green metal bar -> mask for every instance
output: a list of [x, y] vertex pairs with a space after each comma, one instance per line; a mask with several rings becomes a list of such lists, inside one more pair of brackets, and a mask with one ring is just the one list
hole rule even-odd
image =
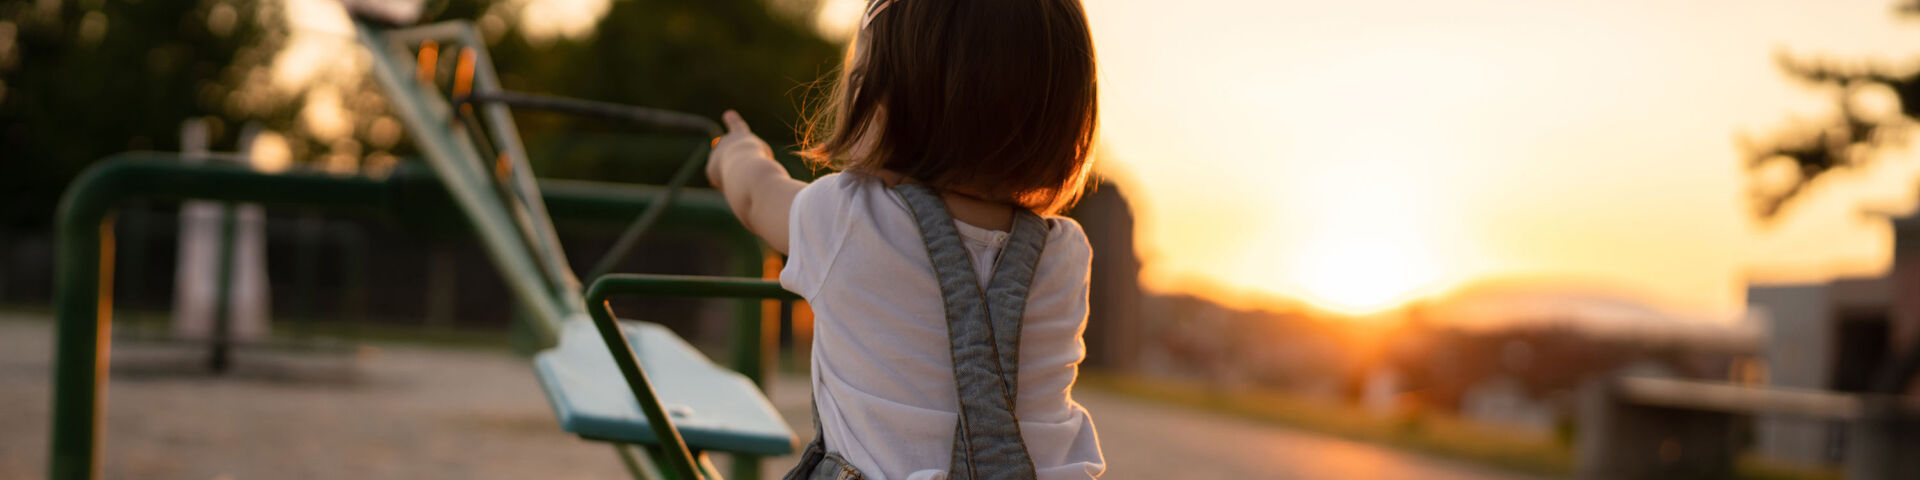
[[360, 43], [370, 49], [374, 76], [384, 89], [396, 115], [407, 128], [426, 161], [439, 175], [448, 192], [470, 223], [511, 289], [522, 299], [546, 298], [542, 301], [528, 301], [533, 318], [556, 332], [559, 320], [586, 309], [564, 281], [553, 277], [550, 271], [541, 268], [535, 257], [556, 255], [532, 243], [509, 213], [522, 206], [503, 204], [501, 197], [493, 193], [491, 175], [475, 170], [478, 154], [470, 142], [457, 141], [446, 127], [452, 125], [451, 107], [435, 94], [427, 93], [414, 78], [412, 63], [402, 60], [406, 55], [377, 28], [357, 19], [355, 23]]
[[[554, 218], [561, 221], [629, 222], [656, 202], [665, 188], [651, 185], [636, 185], [591, 181], [543, 179], [539, 185]], [[752, 240], [752, 236], [738, 221], [719, 192], [711, 189], [683, 189], [670, 208], [660, 216], [662, 224], [695, 227], [721, 234]]]
[[754, 277], [727, 277], [655, 274], [610, 274], [592, 283], [588, 290], [587, 301], [591, 304], [597, 304], [614, 295], [685, 297], [692, 298], [783, 299], [800, 299], [797, 295], [784, 289], [778, 282]]
[[[501, 91], [478, 85], [491, 78], [490, 64], [481, 61], [484, 65], [476, 68], [476, 92], [454, 100], [466, 107], [478, 102], [491, 112], [505, 112], [506, 107], [519, 107], [621, 120], [661, 128], [688, 130], [702, 134], [707, 138], [716, 137], [724, 133], [719, 124], [707, 118], [681, 112], [569, 98]], [[704, 164], [710, 147], [703, 143], [689, 153], [667, 183], [654, 204], [634, 221], [585, 276], [590, 279], [609, 273], [632, 252], [638, 240], [654, 223], [682, 188]], [[495, 131], [505, 145], [518, 146], [518, 138], [509, 131]], [[471, 27], [460, 21], [454, 28], [465, 38], [473, 35]], [[462, 115], [463, 120], [472, 118]]]
[[[709, 456], [706, 452], [697, 452], [694, 456], [698, 468], [701, 473], [706, 478], [717, 480], [724, 479], [712, 462]], [[759, 478], [757, 477], [734, 477], [743, 479], [752, 478]]]
[[695, 463], [683, 439], [660, 404], [657, 396], [644, 370], [639, 366], [637, 358], [615, 320], [610, 306], [604, 298], [596, 295], [600, 284], [596, 282], [589, 290], [587, 301], [598, 306], [588, 309], [597, 329], [627, 381], [628, 386], [640, 405], [657, 439], [663, 447], [672, 447], [663, 451], [673, 477], [677, 479], [699, 479]]
[[132, 198], [197, 198], [378, 208], [387, 202], [385, 182], [372, 179], [300, 174], [266, 175], [231, 166], [197, 165], [142, 160], [179, 158], [173, 155], [137, 153], [116, 155], [83, 172], [65, 192], [57, 214], [57, 254], [55, 305], [57, 322], [52, 426], [48, 475], [52, 478], [93, 478], [98, 476], [98, 437], [110, 338], [112, 258], [111, 224], [106, 221], [115, 203]]
[[[748, 377], [764, 391], [767, 387], [763, 374], [765, 357], [762, 353], [771, 345], [764, 341], [761, 302], [738, 302], [735, 306], [733, 327], [735, 331], [733, 350], [733, 368]], [[778, 288], [778, 282], [761, 279], [764, 267], [765, 251], [757, 238], [750, 236], [732, 237], [729, 247], [733, 250], [732, 275], [750, 280], [758, 288]], [[764, 299], [785, 300], [799, 300], [798, 296], [783, 290], [779, 293], [759, 296]]]
[[[760, 277], [765, 251], [757, 239], [740, 224], [719, 192], [705, 189], [687, 189], [659, 217], [660, 223], [699, 228], [722, 236], [722, 245], [731, 252], [730, 274], [740, 277]], [[666, 189], [661, 187], [624, 185], [600, 182], [565, 180], [543, 180], [540, 185], [555, 218], [600, 221], [624, 221], [649, 208]], [[760, 305], [755, 302], [743, 302], [735, 306], [733, 323], [732, 366], [764, 389], [766, 385], [763, 377], [765, 350], [760, 327]]]
[[[765, 252], [758, 239], [741, 225], [719, 192], [705, 189], [688, 189], [683, 191], [659, 217], [659, 223], [696, 228], [721, 236], [721, 245], [728, 249], [733, 260], [729, 273], [741, 277], [760, 277]], [[647, 211], [666, 189], [662, 187], [626, 185], [600, 182], [565, 180], [542, 180], [540, 186], [555, 218], [565, 220], [606, 221], [626, 221], [638, 213]], [[732, 366], [764, 390], [766, 386], [763, 376], [766, 344], [762, 341], [760, 307], [758, 302], [741, 302], [734, 307], [733, 321]]]
[[340, 229], [333, 233], [339, 240], [341, 256], [341, 283], [343, 287], [341, 294], [341, 307], [335, 311], [335, 319], [362, 319], [366, 318], [368, 272], [367, 263], [367, 238], [358, 230], [350, 230]]
[[[578, 282], [574, 278], [557, 239], [557, 234], [552, 235], [551, 221], [541, 212], [536, 213], [527, 198], [536, 196], [538, 192], [522, 193], [515, 178], [526, 178], [529, 183], [533, 181], [521, 165], [517, 165], [508, 157], [509, 168], [504, 179], [496, 171], [488, 185], [513, 222], [516, 232], [530, 251], [536, 267], [545, 274], [553, 295], [566, 296], [579, 290]], [[452, 134], [470, 140], [459, 145], [476, 149], [475, 159], [484, 163], [496, 161], [501, 154], [494, 149], [483, 130], [480, 119], [461, 109], [457, 116], [465, 127], [452, 129]]]
[[593, 279], [609, 273], [630, 255], [640, 239], [659, 219], [680, 193], [683, 187], [691, 178], [703, 166], [710, 147], [702, 145], [692, 152], [670, 179], [654, 204], [633, 221], [589, 272], [586, 278]]
[[[555, 281], [555, 295], [573, 296], [580, 287], [567, 262], [547, 210], [537, 188], [537, 181], [509, 109], [503, 105], [486, 105], [481, 107], [500, 153], [506, 155], [511, 165], [509, 188], [524, 206], [536, 250], [547, 254], [544, 261]], [[386, 32], [390, 41], [411, 44], [430, 39], [445, 43], [456, 43], [471, 47], [475, 55], [473, 85], [475, 92], [490, 93], [501, 90], [491, 57], [473, 26], [466, 21], [449, 21]], [[368, 44], [374, 54], [379, 55], [384, 49]]]
[[[625, 241], [636, 227], [643, 228], [658, 219], [702, 226], [723, 234], [723, 244], [732, 251], [732, 274], [741, 277], [758, 277], [762, 274], [764, 251], [758, 239], [744, 229], [718, 192], [707, 190], [684, 190], [668, 209], [651, 208], [656, 202], [673, 197], [661, 193], [674, 191], [661, 187], [635, 186], [579, 181], [547, 180], [541, 183], [555, 216], [617, 221], [630, 218], [636, 209], [643, 211], [641, 220], [635, 222], [622, 237]], [[734, 305], [733, 323], [732, 366], [765, 391], [768, 386], [764, 374], [768, 350], [772, 347], [763, 334], [760, 302], [739, 302]], [[731, 469], [733, 478], [759, 478], [761, 463], [759, 456], [735, 455]], [[609, 255], [618, 255], [629, 247], [615, 246]]]
[[[52, 478], [96, 478], [98, 474], [98, 438], [111, 326], [112, 231], [107, 219], [117, 204], [132, 199], [194, 199], [394, 212], [407, 218], [464, 214], [449, 198], [451, 194], [430, 172], [404, 168], [385, 178], [350, 177], [308, 172], [269, 174], [213, 162], [191, 165], [179, 162], [178, 153], [134, 152], [110, 156], [84, 171], [66, 190], [56, 216], [57, 255], [54, 299], [56, 322], [54, 389], [48, 475]], [[656, 192], [643, 187], [620, 187], [604, 184], [544, 181], [540, 184], [550, 205], [574, 207], [564, 211], [582, 219], [610, 218], [624, 221], [646, 208]], [[740, 253], [760, 248], [733, 217], [715, 191], [690, 191], [662, 216], [662, 221], [721, 232]], [[547, 311], [559, 310], [558, 302], [537, 289], [516, 288], [523, 305], [545, 305]], [[551, 345], [557, 334], [558, 318], [535, 318], [543, 344]], [[508, 284], [537, 281], [537, 277], [506, 275]]]
[[635, 445], [618, 443], [611, 444], [631, 477], [640, 480], [658, 480], [663, 479], [667, 476], [661, 471], [646, 451]]
[[[733, 368], [747, 377], [765, 393], [769, 386], [764, 377], [766, 362], [766, 352], [770, 346], [766, 341], [760, 301], [741, 301], [734, 304], [733, 339]], [[757, 238], [749, 236], [733, 237], [732, 247], [736, 252], [732, 256], [733, 274], [745, 278], [755, 278], [758, 288], [779, 287], [776, 281], [756, 280], [762, 276], [765, 258], [763, 248]], [[735, 454], [731, 465], [732, 477], [740, 479], [760, 479], [761, 458], [753, 455]], [[789, 300], [799, 297], [781, 288], [774, 296], [761, 296], [761, 298], [775, 298]]]
[[208, 359], [209, 369], [215, 373], [224, 373], [230, 364], [233, 321], [231, 316], [235, 313], [231, 307], [235, 247], [237, 231], [237, 205], [231, 202], [220, 204], [220, 223], [218, 257], [215, 262], [216, 268], [216, 289], [211, 348]]
[[319, 257], [320, 241], [324, 231], [324, 222], [316, 212], [307, 211], [301, 213], [294, 226], [294, 291], [288, 295], [292, 301], [294, 316], [304, 321], [302, 327], [295, 330], [296, 337], [303, 338], [309, 335], [312, 325], [319, 320], [315, 299], [318, 286]]
[[[595, 323], [660, 443], [660, 447], [669, 464], [684, 478], [692, 478], [696, 469], [711, 469], [710, 464], [704, 468], [699, 467], [661, 406], [650, 382], [616, 323], [608, 298], [616, 294], [712, 298], [775, 299], [789, 299], [798, 297], [783, 289], [778, 283], [758, 278], [741, 278], [671, 275], [611, 274], [596, 279], [587, 289], [586, 302], [595, 307], [588, 309]], [[757, 478], [758, 457], [738, 456], [736, 461], [735, 478]], [[736, 332], [736, 338], [747, 337], [758, 338], [757, 302], [742, 302], [754, 304], [755, 321], [751, 332]], [[754, 358], [759, 358], [757, 340], [752, 349]], [[751, 367], [757, 370], [757, 365], [736, 365], [736, 369]]]
[[[685, 113], [574, 99], [508, 92], [501, 88], [491, 59], [475, 28], [467, 21], [451, 21], [384, 32], [386, 39], [401, 45], [410, 45], [428, 40], [464, 45], [474, 56], [473, 73], [473, 92], [460, 102], [478, 99], [500, 153], [512, 167], [504, 188], [519, 202], [509, 202], [516, 220], [521, 222], [536, 252], [547, 252], [549, 257], [540, 257], [554, 279], [556, 294], [567, 295], [579, 287], [561, 251], [546, 208], [539, 196], [530, 194], [536, 183], [509, 109], [512, 105], [525, 105], [570, 112], [591, 112], [599, 116], [614, 117], [650, 125], [694, 131], [710, 138], [724, 133], [719, 124], [707, 118]], [[615, 265], [630, 254], [640, 236], [655, 223], [681, 189], [704, 164], [706, 149], [705, 145], [693, 152], [658, 195], [653, 206], [640, 215], [589, 272], [589, 279], [609, 273]], [[369, 29], [362, 26], [362, 41], [378, 54], [384, 50], [391, 56], [393, 48], [382, 49]], [[404, 84], [388, 82], [389, 92], [413, 101], [418, 92], [404, 88]], [[459, 115], [479, 131], [478, 119], [465, 115]], [[440, 111], [436, 102], [423, 111], [429, 115]], [[380, 71], [383, 82], [392, 77]]]
[[127, 261], [115, 263], [124, 270], [118, 277], [117, 281], [123, 292], [122, 298], [140, 299], [145, 298], [147, 289], [145, 284], [149, 245], [152, 242], [146, 241], [151, 235], [151, 208], [143, 202], [136, 202], [121, 210], [117, 217], [119, 224], [115, 230], [123, 235], [135, 239], [115, 253]]
[[105, 377], [104, 367], [109, 363], [104, 345], [110, 337], [112, 246], [110, 242], [111, 228], [106, 211], [70, 213], [82, 209], [68, 206], [75, 204], [69, 191], [69, 199], [62, 202], [57, 257], [55, 305], [58, 322], [56, 329], [55, 384], [50, 450], [49, 479], [98, 478], [97, 443], [101, 405], [95, 400]]
[[[751, 379], [755, 384], [765, 390], [766, 386], [763, 376], [764, 364], [763, 352], [769, 345], [764, 342], [761, 302], [740, 302], [735, 305], [734, 322], [734, 368]], [[733, 274], [740, 277], [754, 279], [754, 282], [778, 288], [778, 282], [760, 279], [764, 266], [763, 249], [756, 239], [736, 239], [731, 246], [735, 251]], [[799, 298], [788, 292], [772, 296], [760, 296], [765, 299], [790, 300]]]
[[705, 140], [724, 135], [724, 127], [711, 119], [693, 114], [671, 110], [590, 100], [502, 90], [481, 91], [476, 80], [476, 92], [454, 99], [455, 103], [496, 105], [512, 108], [527, 109], [596, 118], [633, 124], [663, 130], [676, 130], [682, 133], [698, 135]]

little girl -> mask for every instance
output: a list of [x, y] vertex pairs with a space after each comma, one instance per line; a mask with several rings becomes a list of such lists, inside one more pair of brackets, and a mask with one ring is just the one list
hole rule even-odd
[[706, 173], [747, 227], [788, 258], [780, 283], [809, 301], [815, 320], [812, 374], [816, 435], [788, 479], [909, 479], [1094, 478], [1105, 468], [1091, 419], [1069, 393], [1085, 353], [1082, 337], [1087, 313], [1090, 249], [1080, 225], [1056, 214], [1080, 195], [1089, 169], [1088, 151], [1096, 120], [1095, 62], [1086, 18], [1078, 0], [872, 0], [824, 116], [811, 121], [802, 153], [810, 162], [842, 170], [809, 184], [792, 179], [734, 111], [723, 115], [729, 132], [717, 141]]

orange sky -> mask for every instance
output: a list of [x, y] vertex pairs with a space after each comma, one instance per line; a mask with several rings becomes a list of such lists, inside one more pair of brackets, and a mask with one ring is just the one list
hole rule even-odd
[[1769, 232], [1749, 222], [1737, 134], [1768, 132], [1796, 115], [1813, 119], [1828, 111], [1828, 94], [1796, 84], [1781, 74], [1772, 60], [1777, 49], [1904, 60], [1920, 50], [1920, 23], [1903, 23], [1890, 15], [1891, 1], [1616, 1], [1612, 2], [1456, 1], [1275, 2], [1218, 0], [1179, 2], [1087, 1], [1103, 72], [1103, 142], [1112, 152], [1109, 165], [1138, 198], [1148, 284], [1165, 290], [1224, 284], [1251, 292], [1301, 298], [1335, 310], [1362, 311], [1492, 278], [1547, 276], [1606, 286], [1687, 315], [1727, 316], [1739, 311], [1747, 278], [1802, 279], [1878, 270], [1886, 260], [1886, 225], [1857, 215], [1862, 201], [1886, 209], [1906, 209], [1917, 164], [1901, 153], [1879, 174], [1826, 182], [1781, 226]]

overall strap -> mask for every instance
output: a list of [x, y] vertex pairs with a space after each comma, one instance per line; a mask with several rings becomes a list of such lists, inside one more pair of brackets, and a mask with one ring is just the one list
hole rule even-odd
[[1017, 382], [1019, 329], [1028, 290], [1045, 238], [1045, 223], [1032, 213], [1017, 209], [1012, 234], [995, 265], [987, 290], [983, 292], [953, 220], [936, 192], [926, 186], [902, 184], [893, 188], [901, 194], [920, 228], [944, 301], [953, 371], [960, 408], [948, 476], [949, 480], [1032, 479], [1036, 473], [1023, 441], [1014, 411]]
[[1015, 215], [1010, 234], [997, 259], [985, 293], [1003, 380], [1007, 387], [1007, 401], [1009, 410], [1016, 404], [1019, 357], [1019, 342], [1030, 285], [1042, 253], [1047, 235], [1047, 223], [1037, 215], [1020, 208]]

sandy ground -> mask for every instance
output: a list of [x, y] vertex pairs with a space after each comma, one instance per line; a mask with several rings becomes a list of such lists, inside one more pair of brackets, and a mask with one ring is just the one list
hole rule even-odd
[[[176, 479], [493, 478], [624, 478], [624, 471], [610, 447], [560, 432], [526, 361], [503, 352], [387, 345], [321, 353], [262, 352], [238, 357], [235, 371], [217, 378], [198, 368], [201, 350], [141, 342], [116, 342], [108, 397], [104, 472], [108, 478]], [[1075, 393], [1094, 416], [1112, 479], [1229, 479], [1252, 478], [1347, 479], [1500, 479], [1524, 477], [1373, 445], [1281, 428], [1089, 390]], [[52, 325], [45, 318], [0, 314], [0, 479], [43, 477], [49, 420]], [[779, 377], [772, 388], [774, 400], [803, 438], [810, 434], [805, 377]], [[776, 478], [792, 459], [770, 459], [765, 477]]]

